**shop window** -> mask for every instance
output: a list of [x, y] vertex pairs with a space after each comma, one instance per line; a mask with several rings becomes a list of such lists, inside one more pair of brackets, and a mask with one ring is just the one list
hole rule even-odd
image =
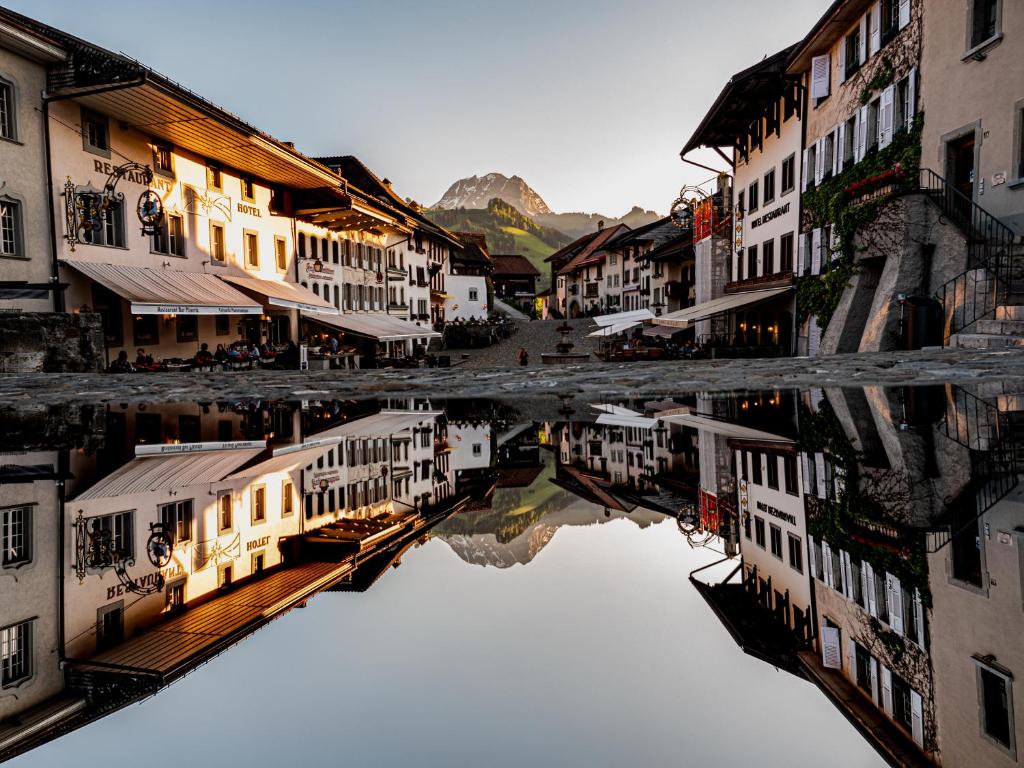
[[109, 122], [107, 117], [82, 107], [81, 114], [81, 124], [83, 147], [88, 152], [110, 158]]
[[231, 318], [227, 315], [217, 315], [215, 319], [215, 332], [217, 336], [223, 336], [230, 335], [231, 331]]
[[803, 573], [803, 560], [802, 539], [791, 534], [788, 534], [788, 558], [790, 567], [800, 573]]
[[24, 250], [22, 220], [22, 211], [20, 203], [10, 198], [0, 198], [0, 256], [6, 257], [23, 258], [27, 256]]
[[993, 39], [999, 34], [1000, 10], [1000, 0], [972, 0], [971, 6], [969, 47], [973, 49], [981, 46]]
[[774, 168], [764, 175], [763, 180], [763, 202], [766, 204], [774, 200], [775, 196], [775, 188], [776, 172]]
[[211, 246], [210, 250], [211, 260], [216, 263], [224, 263], [226, 259], [226, 249], [225, 242], [226, 232], [225, 227], [222, 223], [216, 222], [211, 222], [210, 227], [210, 236]]
[[214, 191], [223, 191], [223, 175], [221, 167], [211, 165], [207, 167], [207, 188]]
[[282, 272], [286, 270], [287, 266], [287, 243], [285, 238], [281, 237], [275, 237], [274, 245], [275, 249], [275, 260], [277, 269]]
[[169, 532], [172, 537], [175, 546], [191, 541], [193, 524], [193, 500], [184, 500], [163, 505], [159, 507], [159, 515], [165, 531]]
[[2, 567], [14, 567], [22, 565], [31, 561], [31, 537], [32, 507], [24, 506], [0, 510], [0, 547], [2, 547]]
[[781, 168], [781, 194], [784, 195], [793, 190], [795, 186], [795, 155], [791, 155], [783, 161]]
[[137, 413], [135, 419], [135, 438], [137, 443], [142, 444], [157, 444], [163, 442], [163, 434], [162, 417], [156, 413]]
[[1012, 675], [985, 660], [975, 658], [979, 700], [979, 711], [982, 731], [989, 738], [1010, 752], [1015, 758], [1015, 732], [1012, 705]]
[[246, 266], [255, 267], [259, 267], [259, 246], [257, 232], [246, 231], [243, 235], [243, 239], [245, 262]]
[[202, 442], [202, 431], [201, 420], [199, 415], [183, 414], [178, 417], [178, 426], [179, 438], [182, 443], [197, 443]]
[[253, 179], [245, 177], [240, 180], [241, 191], [241, 195], [244, 201], [251, 202], [255, 202], [255, 185]]
[[156, 174], [167, 177], [174, 178], [174, 168], [173, 151], [171, 146], [164, 144], [154, 144], [153, 149], [153, 169]]
[[755, 542], [759, 547], [763, 549], [766, 547], [765, 531], [765, 522], [763, 518], [757, 517], [755, 516], [754, 520], [755, 536]]
[[15, 104], [15, 93], [13, 84], [6, 80], [0, 78], [0, 138], [15, 140], [17, 139], [17, 130]]
[[179, 315], [176, 319], [176, 338], [179, 343], [189, 343], [197, 341], [198, 337], [198, 318], [194, 315]]
[[774, 525], [769, 525], [770, 545], [771, 554], [781, 560], [783, 555], [782, 533], [780, 528]]
[[135, 315], [133, 318], [133, 343], [137, 346], [152, 346], [158, 344], [160, 339], [159, 328], [159, 317], [155, 315]]
[[95, 246], [116, 247], [125, 248], [125, 233], [124, 206], [117, 202], [111, 202], [100, 214], [95, 228], [82, 231], [82, 241]]

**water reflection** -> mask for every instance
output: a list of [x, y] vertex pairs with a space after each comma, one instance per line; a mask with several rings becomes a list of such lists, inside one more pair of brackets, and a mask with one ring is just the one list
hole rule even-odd
[[323, 591], [365, 591], [432, 536], [468, 564], [506, 569], [532, 563], [566, 526], [671, 526], [702, 555], [690, 582], [708, 604], [715, 615], [744, 652], [814, 684], [884, 758], [896, 764], [1015, 765], [1021, 701], [1013, 680], [1023, 669], [1024, 509], [1019, 501], [1016, 426], [1022, 402], [1009, 394], [941, 388], [746, 393], [739, 396], [694, 394], [653, 401], [570, 403], [527, 417], [514, 404], [486, 401], [235, 402], [29, 410], [5, 415], [0, 491], [3, 562], [0, 571], [0, 760], [23, 753], [156, 692]]

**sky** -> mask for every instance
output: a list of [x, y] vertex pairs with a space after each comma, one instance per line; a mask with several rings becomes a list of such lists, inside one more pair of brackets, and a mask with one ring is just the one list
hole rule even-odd
[[[279, 0], [179, 0], [151, 5], [129, 0], [0, 0], [6, 6], [107, 48], [130, 55], [309, 155], [354, 154], [394, 184], [397, 192], [429, 206], [438, 201], [451, 183], [466, 176], [496, 172], [523, 177], [556, 212], [583, 211], [618, 217], [636, 204], [665, 214], [682, 185], [706, 182], [713, 174], [681, 163], [679, 152], [732, 74], [799, 40], [824, 11], [830, 0], [722, 0], [698, 3], [691, 0]], [[707, 165], [722, 166], [716, 154], [694, 154]]]

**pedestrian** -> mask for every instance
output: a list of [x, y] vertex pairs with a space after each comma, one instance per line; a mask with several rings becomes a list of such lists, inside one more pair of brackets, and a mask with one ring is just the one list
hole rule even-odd
[[519, 366], [527, 366], [529, 361], [529, 357], [528, 352], [525, 347], [521, 347], [518, 353]]
[[128, 354], [125, 350], [121, 350], [118, 354], [117, 359], [110, 364], [109, 370], [113, 373], [126, 373], [133, 372], [134, 369], [128, 358]]

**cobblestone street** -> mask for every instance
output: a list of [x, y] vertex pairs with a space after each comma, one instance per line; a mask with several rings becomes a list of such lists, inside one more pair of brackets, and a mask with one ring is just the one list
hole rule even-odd
[[565, 321], [556, 320], [517, 321], [518, 332], [511, 337], [487, 348], [477, 349], [446, 349], [441, 354], [450, 354], [453, 362], [469, 368], [481, 368], [518, 366], [518, 353], [521, 347], [525, 347], [529, 356], [529, 367], [543, 366], [541, 353], [555, 351], [555, 345], [561, 341], [561, 336], [556, 329], [566, 322], [575, 330], [567, 338], [574, 344], [574, 352], [595, 352], [598, 348], [598, 339], [587, 336], [598, 327], [592, 318]]

